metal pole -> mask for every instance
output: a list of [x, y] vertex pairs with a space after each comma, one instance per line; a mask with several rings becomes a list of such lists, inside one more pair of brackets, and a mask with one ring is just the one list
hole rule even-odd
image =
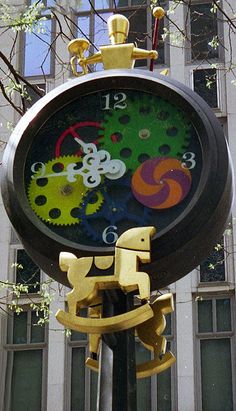
[[[104, 334], [102, 337], [100, 359], [99, 379], [98, 386], [97, 411], [137, 411], [136, 385], [135, 344], [134, 329], [110, 334]], [[104, 291], [103, 304], [103, 317], [108, 317], [120, 314], [129, 311], [133, 308], [133, 294], [125, 295], [121, 290], [114, 290], [112, 291]]]
[[[157, 49], [158, 43], [158, 32], [159, 24], [159, 20], [157, 17], [155, 20], [153, 34], [152, 45], [152, 49], [155, 50]], [[151, 59], [150, 63], [150, 67], [149, 70], [152, 71], [153, 71], [154, 67], [154, 59]]]

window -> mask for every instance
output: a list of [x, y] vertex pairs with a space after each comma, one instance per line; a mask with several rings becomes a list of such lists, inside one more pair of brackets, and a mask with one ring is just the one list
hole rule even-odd
[[229, 297], [221, 297], [215, 298], [198, 300], [197, 305], [198, 322], [197, 341], [198, 363], [196, 378], [198, 382], [200, 377], [200, 383], [198, 389], [199, 411], [232, 411], [235, 407], [233, 396], [233, 377], [234, 379], [233, 371], [235, 367], [231, 367], [234, 363], [233, 354], [234, 341], [233, 324], [232, 316], [233, 310], [233, 300]]
[[[41, 97], [36, 93], [34, 89], [28, 86], [25, 86], [25, 90], [27, 94], [26, 105], [27, 109], [28, 109], [33, 106], [33, 104], [37, 102]], [[44, 83], [35, 84], [37, 83], [33, 84], [33, 85], [42, 91], [46, 92], [46, 84]]]
[[194, 91], [198, 94], [208, 103], [210, 107], [215, 108], [219, 107], [218, 106], [218, 97], [217, 76], [216, 69], [199, 69], [193, 71], [193, 79]]
[[224, 239], [222, 238], [218, 244], [214, 247], [214, 249], [210, 255], [200, 266], [200, 281], [203, 282], [208, 282], [225, 281], [225, 266], [224, 243]]
[[67, 361], [69, 378], [66, 378], [67, 384], [67, 393], [66, 397], [68, 398], [69, 402], [65, 408], [71, 411], [84, 411], [88, 409], [91, 411], [96, 411], [97, 386], [98, 374], [88, 369], [85, 365], [85, 359], [89, 356], [88, 347], [88, 335], [81, 333], [72, 331], [68, 344], [68, 356]]
[[[69, 400], [65, 408], [70, 411], [86, 411], [84, 410], [96, 411], [96, 405], [98, 382], [98, 373], [91, 371], [85, 366], [85, 359], [89, 356], [88, 343], [88, 337], [86, 334], [72, 331], [68, 341], [67, 360], [67, 370], [66, 374], [67, 388], [66, 398]], [[167, 411], [174, 411], [176, 406], [174, 394], [174, 381], [175, 365], [160, 374], [149, 378], [137, 379], [137, 411], [156, 411], [160, 410]], [[166, 327], [163, 334], [167, 340], [167, 351], [170, 350], [174, 351], [173, 347], [174, 343], [173, 316], [172, 314], [165, 315], [166, 321]], [[136, 343], [136, 363], [148, 362], [151, 358], [151, 351], [147, 350], [138, 340]]]
[[38, 318], [34, 312], [28, 311], [24, 311], [19, 314], [14, 313], [8, 320], [8, 332], [7, 343], [5, 346], [7, 353], [7, 371], [5, 393], [5, 405], [4, 410], [9, 411], [23, 411], [28, 410], [41, 411], [45, 410], [45, 391], [46, 375], [45, 363], [46, 357], [46, 333], [45, 326], [37, 326]]
[[[146, 2], [142, 0], [119, 0], [116, 5], [108, 0], [95, 0], [91, 2], [87, 0], [83, 0], [80, 6], [77, 21], [78, 31], [76, 36], [81, 37], [85, 37], [91, 41], [92, 47], [89, 49], [92, 54], [97, 52], [99, 46], [108, 44], [110, 43], [106, 23], [108, 18], [114, 13], [118, 12], [124, 15], [129, 19], [130, 27], [128, 42], [135, 42], [138, 47], [145, 49], [151, 49], [152, 45], [152, 33], [154, 22], [152, 19], [150, 7], [147, 7]], [[166, 52], [164, 49], [164, 43], [161, 36], [163, 33], [164, 19], [161, 19], [159, 26], [159, 40], [158, 49], [159, 57], [155, 64], [166, 64]], [[147, 64], [146, 60], [138, 60], [135, 65], [136, 67], [148, 65]], [[102, 70], [102, 64], [96, 64], [96, 70]], [[161, 2], [163, 8], [167, 5], [167, 1]], [[92, 8], [96, 8], [96, 11]]]
[[[27, 77], [36, 76], [41, 76], [48, 75], [52, 74], [52, 52], [51, 48], [52, 34], [52, 29], [53, 23], [47, 10], [41, 14], [45, 16], [45, 20], [40, 20], [37, 25], [32, 32], [29, 31], [24, 34], [23, 42], [24, 44], [23, 51], [24, 49], [23, 64], [23, 75]], [[39, 4], [42, 3], [47, 7], [51, 6], [52, 1], [45, 1], [47, 0], [38, 2]], [[30, 6], [36, 1], [30, 0]]]
[[24, 249], [17, 249], [16, 252], [16, 260], [15, 269], [16, 279], [16, 283], [20, 283], [26, 285], [28, 285], [28, 292], [31, 293], [36, 293], [39, 291], [40, 287], [40, 268], [33, 262]]
[[[157, 375], [147, 378], [137, 380], [137, 411], [156, 411], [160, 410], [167, 411], [171, 411], [175, 409], [176, 403], [174, 396], [174, 377], [175, 367], [173, 366], [165, 371]], [[165, 316], [166, 320], [166, 327], [163, 334], [167, 340], [167, 351], [169, 350], [173, 351], [174, 340], [173, 331], [173, 316], [169, 314]], [[151, 359], [151, 352], [145, 348], [140, 342], [136, 342], [136, 362], [140, 363], [148, 361]]]
[[191, 60], [195, 60], [214, 59], [219, 57], [219, 46], [215, 43], [222, 42], [219, 36], [218, 19], [218, 13], [212, 12], [213, 7], [212, 2], [204, 2], [204, 0], [200, 2], [190, 2], [189, 10], [190, 16], [190, 26], [191, 34], [190, 32], [191, 46]]

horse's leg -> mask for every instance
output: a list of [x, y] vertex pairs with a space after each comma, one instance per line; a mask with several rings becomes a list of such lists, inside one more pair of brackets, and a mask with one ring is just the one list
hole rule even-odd
[[67, 294], [67, 298], [69, 313], [73, 315], [76, 315], [77, 311], [77, 291], [75, 288]]
[[90, 280], [92, 279], [90, 278], [83, 278], [83, 280], [79, 286], [78, 287], [78, 283], [72, 290], [72, 291], [67, 294], [67, 298], [69, 311], [71, 314], [76, 315], [77, 313], [77, 308], [80, 306], [85, 305], [89, 305], [91, 301], [95, 298], [97, 291], [95, 287], [95, 282]]

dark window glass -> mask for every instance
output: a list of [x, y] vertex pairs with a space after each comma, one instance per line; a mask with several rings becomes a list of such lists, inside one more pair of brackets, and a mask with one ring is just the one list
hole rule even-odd
[[163, 335], [171, 335], [172, 333], [172, 318], [171, 314], [166, 314], [165, 317], [166, 322], [166, 326], [162, 334]]
[[200, 70], [195, 70], [193, 74], [194, 78], [194, 91], [198, 94], [208, 103], [210, 107], [214, 108], [218, 108], [217, 93], [217, 92], [216, 69], [202, 69]]
[[218, 47], [215, 49], [208, 44], [212, 41], [213, 37], [217, 36], [217, 13], [211, 13], [210, 9], [212, 8], [212, 2], [209, 3], [200, 4], [196, 5], [196, 4], [190, 6], [191, 32], [191, 59], [201, 59], [217, 58], [219, 53], [218, 52]]
[[[144, 49], [147, 49], [147, 36], [148, 38], [147, 29], [147, 20], [146, 9], [141, 9], [124, 12], [121, 14], [123, 14], [129, 19], [130, 25], [129, 35], [127, 41], [129, 43], [135, 43], [137, 47]], [[135, 67], [146, 66], [147, 63], [146, 60], [136, 60], [135, 65]]]
[[[151, 408], [151, 379], [149, 376], [148, 378], [138, 379], [137, 382], [137, 411], [150, 410]], [[136, 343], [136, 363], [143, 363], [149, 361], [151, 358], [150, 353], [151, 352], [144, 348], [144, 346], [140, 343]]]
[[27, 343], [27, 312], [22, 312], [18, 314], [14, 313], [13, 326], [13, 344], [22, 344]]
[[76, 347], [72, 349], [71, 378], [71, 411], [84, 411], [85, 403], [85, 347]]
[[[79, 332], [72, 330], [71, 329], [71, 333], [70, 340], [72, 341], [76, 341], [87, 340], [87, 334], [85, 333]], [[84, 309], [80, 309], [80, 313], [79, 313], [81, 317], [86, 318], [87, 316], [87, 308], [82, 308]]]
[[29, 285], [29, 290], [28, 288], [29, 293], [36, 293], [40, 288], [40, 269], [31, 259], [26, 252], [22, 249], [23, 250], [17, 250], [17, 261], [16, 282], [19, 283]]
[[38, 322], [40, 318], [40, 316], [37, 316], [35, 312], [31, 312], [31, 343], [37, 343], [44, 342], [45, 340], [45, 326], [43, 325], [38, 325]]
[[10, 410], [13, 411], [27, 411], [25, 410], [42, 411], [41, 404], [42, 380], [42, 350], [26, 350], [24, 351], [17, 351], [13, 353], [14, 358], [13, 363], [12, 377], [11, 386], [11, 403]]
[[171, 367], [169, 368], [163, 372], [157, 375], [157, 410], [166, 411], [171, 411]]
[[[26, 101], [26, 107], [29, 108], [41, 98], [41, 96], [34, 91], [31, 87], [27, 87], [26, 85], [25, 89], [28, 95]], [[39, 89], [45, 92], [46, 87], [45, 83], [43, 84], [35, 84]]]
[[205, 261], [201, 263], [200, 268], [200, 281], [203, 282], [224, 281], [225, 281], [225, 274], [224, 253], [224, 248], [223, 237], [219, 243], [219, 247], [218, 248], [218, 244], [214, 249], [210, 255]]
[[209, 339], [200, 341], [201, 357], [201, 374], [202, 396], [202, 409], [205, 411], [233, 411], [232, 386], [231, 352], [230, 339]]
[[217, 330], [218, 332], [225, 331], [230, 331], [231, 329], [231, 308], [230, 299], [217, 299], [216, 301], [216, 305], [217, 325]]
[[198, 302], [198, 331], [199, 333], [203, 333], [212, 332], [213, 330], [213, 325], [212, 306], [212, 300], [203, 300]]
[[97, 409], [96, 405], [97, 401], [97, 397], [98, 381], [98, 375], [97, 373], [92, 371], [90, 374], [91, 375], [90, 388], [90, 411], [96, 411]]

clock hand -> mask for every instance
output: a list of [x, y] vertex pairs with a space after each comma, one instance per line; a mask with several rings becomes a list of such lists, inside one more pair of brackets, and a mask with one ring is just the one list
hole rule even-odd
[[75, 137], [74, 140], [80, 144], [85, 154], [94, 153], [98, 152], [97, 151], [97, 148], [95, 144], [91, 143], [85, 143], [80, 139], [77, 137]]
[[92, 188], [96, 187], [100, 184], [101, 180], [101, 175], [105, 175], [108, 179], [117, 179], [124, 175], [126, 168], [125, 164], [120, 160], [110, 160], [110, 154], [104, 150], [96, 151], [97, 152], [86, 154], [82, 162], [82, 167], [78, 170], [78, 165], [74, 162], [67, 165], [66, 170], [58, 173], [45, 174], [45, 165], [42, 163], [34, 163], [31, 168], [32, 171], [35, 172], [36, 166], [38, 164], [42, 165], [38, 176], [33, 175], [32, 179], [48, 178], [55, 177], [59, 177], [66, 176], [68, 182], [75, 182], [77, 174], [83, 176], [83, 182], [86, 187]]

